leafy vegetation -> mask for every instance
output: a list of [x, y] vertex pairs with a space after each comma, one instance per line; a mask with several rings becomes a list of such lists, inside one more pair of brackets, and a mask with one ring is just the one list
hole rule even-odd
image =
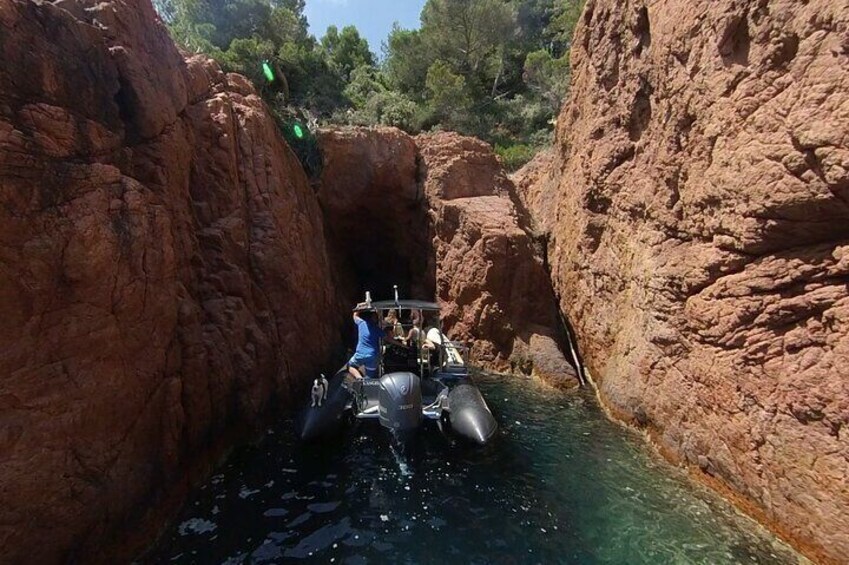
[[[451, 129], [492, 142], [508, 168], [517, 168], [532, 157], [536, 150], [550, 141], [553, 122], [568, 91], [570, 79], [569, 54], [574, 28], [582, 10], [583, 0], [428, 0], [422, 10], [420, 30], [406, 30], [395, 26], [382, 46], [382, 57], [379, 61], [355, 27], [329, 27], [320, 41], [308, 33], [303, 0], [153, 0], [178, 43], [191, 52], [204, 52], [215, 58], [226, 71], [238, 72], [253, 80], [282, 125], [302, 115], [323, 123], [396, 126], [413, 133], [434, 129]], [[265, 78], [270, 70], [275, 80]]]

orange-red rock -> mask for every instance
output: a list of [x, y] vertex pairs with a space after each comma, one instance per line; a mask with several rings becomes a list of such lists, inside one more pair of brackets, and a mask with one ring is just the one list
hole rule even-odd
[[318, 202], [293, 154], [281, 140], [261, 100], [241, 77], [224, 75], [213, 62], [195, 56], [185, 63], [147, 1], [47, 2], [3, 0], [0, 9], [0, 261], [0, 562], [111, 561], [114, 547], [129, 548], [124, 535], [144, 522], [145, 516], [236, 427], [258, 423], [272, 403], [305, 388], [296, 382], [327, 361], [337, 338], [336, 302]]
[[433, 234], [437, 294], [452, 338], [470, 343], [473, 360], [482, 365], [494, 369], [538, 374], [559, 387], [576, 385], [575, 373], [556, 345], [560, 337], [560, 323], [549, 280], [540, 253], [531, 236], [527, 215], [519, 211], [514, 185], [507, 177], [489, 145], [479, 140], [452, 133], [419, 135], [416, 140], [421, 152], [421, 178], [429, 203]]
[[549, 239], [548, 254], [560, 306], [574, 324], [584, 356], [604, 398], [615, 412], [650, 430], [663, 450], [713, 477], [756, 514], [818, 559], [844, 563], [849, 549], [849, 243], [849, 4], [829, 0], [753, 2], [702, 0], [623, 1], [589, 0], [573, 43], [573, 94], [559, 117], [555, 153], [517, 175], [524, 201]]

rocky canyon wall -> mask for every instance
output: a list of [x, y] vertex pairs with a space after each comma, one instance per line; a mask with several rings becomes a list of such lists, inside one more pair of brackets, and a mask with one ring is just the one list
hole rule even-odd
[[339, 321], [326, 313], [338, 311], [319, 205], [294, 155], [281, 140], [261, 100], [242, 76], [226, 75], [203, 56], [183, 60], [147, 0], [33, 2], [29, 0], [0, 1], [0, 257], [0, 561], [7, 563], [110, 561], [139, 545], [129, 537], [170, 494], [185, 486], [188, 471], [205, 463], [237, 427], [259, 423], [271, 404], [305, 388], [297, 383], [327, 361], [338, 338]]
[[398, 282], [404, 296], [439, 301], [450, 338], [469, 343], [474, 364], [490, 369], [537, 375], [556, 386], [571, 387], [577, 383], [574, 371], [561, 352], [561, 334], [552, 289], [540, 255], [527, 228], [528, 221], [515, 204], [515, 189], [502, 170], [490, 146], [480, 141], [448, 132], [412, 137], [394, 128], [347, 128], [326, 130], [319, 136], [325, 163], [319, 185], [319, 194], [331, 237], [341, 256], [354, 265], [362, 290], [371, 289], [375, 298], [389, 298], [392, 284]]
[[548, 236], [548, 256], [561, 309], [574, 323], [583, 355], [606, 403], [617, 415], [647, 430], [665, 453], [684, 462], [817, 559], [843, 563], [849, 555], [849, 186], [849, 6], [846, 0], [662, 0], [657, 2], [588, 0], [572, 49], [573, 79], [571, 99], [558, 118], [556, 149], [521, 171], [515, 180], [537, 228]]

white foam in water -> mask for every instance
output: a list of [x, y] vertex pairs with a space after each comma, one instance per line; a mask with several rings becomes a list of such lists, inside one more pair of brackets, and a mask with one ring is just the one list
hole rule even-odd
[[261, 491], [257, 489], [253, 490], [247, 488], [249, 487], [243, 486], [240, 491], [239, 493], [239, 497], [243, 499], [247, 499], [251, 496], [260, 492]]
[[181, 536], [185, 536], [191, 534], [203, 534], [215, 531], [218, 526], [213, 522], [198, 518], [194, 518], [181, 523], [178, 528], [178, 531]]
[[413, 473], [404, 457], [401, 454], [400, 455], [393, 444], [390, 448], [395, 460], [398, 465], [401, 478], [408, 478], [413, 476]]

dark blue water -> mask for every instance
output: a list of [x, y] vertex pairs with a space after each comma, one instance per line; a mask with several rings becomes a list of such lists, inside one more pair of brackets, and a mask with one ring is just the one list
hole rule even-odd
[[464, 563], [611, 563], [615, 564], [702, 563], [798, 563], [801, 558], [759, 526], [736, 512], [714, 494], [688, 480], [682, 472], [658, 459], [638, 436], [606, 420], [590, 391], [565, 395], [522, 380], [481, 375], [478, 381], [501, 426], [497, 441], [484, 448], [472, 447], [442, 435], [434, 425], [424, 431], [416, 444], [401, 452], [375, 422], [361, 422], [336, 441], [302, 447], [295, 441], [290, 422], [271, 429], [259, 444], [238, 450], [209, 481], [194, 493], [169, 531], [142, 561], [148, 563]]

